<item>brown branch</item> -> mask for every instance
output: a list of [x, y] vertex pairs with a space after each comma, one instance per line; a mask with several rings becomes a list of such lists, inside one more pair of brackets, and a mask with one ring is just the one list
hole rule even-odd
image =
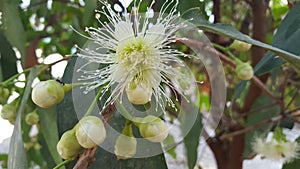
[[50, 67], [60, 62], [68, 60], [73, 56], [70, 55], [68, 55], [59, 60], [49, 64], [46, 65], [49, 67]]
[[232, 133], [225, 134], [219, 137], [220, 140], [224, 140], [229, 139], [235, 136], [243, 134], [254, 130], [270, 123], [274, 123], [279, 121], [286, 116], [281, 115], [279, 116], [277, 116], [273, 118], [266, 120], [256, 124], [257, 125], [250, 126], [240, 130], [232, 132]]
[[73, 169], [87, 169], [90, 165], [91, 164], [96, 160], [94, 156], [95, 152], [96, 154], [97, 147], [93, 147], [95, 148], [87, 149], [80, 155], [80, 156], [76, 164]]
[[241, 130], [236, 131], [231, 133], [225, 134], [219, 137], [220, 140], [224, 140], [229, 139], [232, 137], [249, 132], [261, 127], [270, 123], [275, 123], [285, 118], [297, 123], [300, 123], [300, 121], [298, 119], [294, 119], [294, 117], [298, 117], [300, 114], [296, 113], [292, 114], [294, 112], [296, 112], [300, 110], [300, 107], [294, 109], [284, 113], [285, 114], [280, 114], [280, 115], [267, 120], [263, 121], [252, 126], [250, 126]]
[[[76, 164], [73, 169], [86, 169], [96, 160], [94, 156], [98, 147], [94, 147], [90, 149], [86, 149], [79, 157]], [[114, 104], [109, 104], [109, 105], [102, 114], [100, 118], [101, 118], [104, 123], [104, 126], [107, 127], [112, 117], [115, 110], [116, 109]]]
[[286, 108], [289, 108], [292, 104], [293, 102], [299, 94], [298, 93], [298, 88], [297, 90], [289, 102], [286, 106]]
[[276, 101], [276, 102], [281, 103], [281, 99], [277, 97], [270, 91], [269, 90], [265, 85], [258, 77], [254, 76], [253, 77], [251, 80], [254, 84], [258, 87], [267, 95]]

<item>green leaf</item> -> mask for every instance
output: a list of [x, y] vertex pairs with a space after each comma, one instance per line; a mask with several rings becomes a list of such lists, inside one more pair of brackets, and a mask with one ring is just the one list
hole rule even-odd
[[[173, 146], [175, 144], [175, 140], [173, 135], [169, 134], [165, 140], [163, 142], [164, 146]], [[174, 146], [174, 147], [168, 150], [167, 152], [172, 158], [176, 159], [177, 157], [176, 150], [176, 146]]]
[[83, 25], [87, 26], [91, 21], [92, 20], [94, 20], [95, 19], [94, 14], [94, 12], [97, 6], [97, 2], [99, 1], [96, 0], [88, 0], [90, 1], [85, 1], [84, 11], [83, 16]]
[[[64, 99], [57, 107], [57, 116], [58, 128], [59, 136], [61, 136], [65, 131], [70, 129], [74, 127], [77, 123], [78, 122], [78, 118], [74, 109], [72, 95], [72, 91], [71, 91], [67, 93], [66, 92]], [[72, 57], [69, 61], [64, 73], [62, 80], [65, 83], [72, 83], [73, 72], [74, 66], [76, 62], [76, 58], [74, 57]]]
[[[297, 159], [289, 163], [283, 165], [282, 169], [295, 169], [299, 168], [300, 164], [300, 158], [298, 157]], [[296, 142], [298, 143], [299, 146], [300, 142], [300, 136], [297, 140], [296, 138]]]
[[[193, 125], [189, 132], [184, 139], [184, 143], [185, 145], [188, 164], [189, 169], [193, 169], [195, 166], [197, 161], [198, 155], [198, 148], [200, 136], [202, 129], [202, 122], [201, 113], [198, 113], [196, 120]], [[191, 118], [195, 118], [188, 113], [184, 113], [186, 112], [182, 113], [181, 125], [183, 128], [186, 124], [191, 122], [195, 120], [191, 119]], [[186, 132], [185, 129], [181, 129], [184, 130], [181, 132], [185, 133]]]
[[0, 161], [7, 161], [8, 159], [8, 154], [0, 154]]
[[[40, 118], [40, 124], [42, 133], [45, 141], [48, 147], [48, 149], [50, 153], [56, 164], [58, 164], [62, 162], [62, 160], [56, 149], [56, 145], [59, 139], [58, 137], [57, 118], [57, 112], [55, 107], [47, 109], [41, 109], [43, 108], [38, 109], [38, 113]], [[55, 166], [50, 166], [53, 167]]]
[[23, 59], [25, 58], [26, 54], [26, 38], [24, 28], [21, 20], [18, 5], [19, 7], [19, 2], [15, 0], [11, 1], [0, 0], [2, 1], [0, 1], [2, 8], [0, 7], [3, 13], [2, 15], [3, 21], [4, 33], [11, 45], [17, 48], [20, 52]]
[[[277, 30], [273, 40], [272, 45], [298, 55], [300, 54], [300, 49], [298, 43], [300, 36], [300, 3], [298, 3], [287, 15], [281, 23]], [[269, 72], [273, 69], [282, 65], [284, 62], [283, 60], [276, 58], [276, 54], [274, 53], [268, 52], [263, 58], [257, 65], [255, 68], [255, 72], [260, 75]]]
[[0, 70], [1, 75], [0, 82], [5, 80], [14, 75], [17, 74], [16, 62], [17, 60], [16, 56], [14, 51], [1, 30], [0, 31]]
[[282, 58], [286, 61], [290, 63], [293, 68], [299, 73], [300, 73], [300, 57], [296, 55], [281, 49], [261, 42], [253, 39], [247, 35], [244, 34], [240, 32], [232, 26], [230, 25], [217, 23], [216, 25], [205, 20], [201, 12], [201, 8], [192, 8], [184, 13], [182, 17], [183, 18], [190, 21], [192, 23], [196, 26], [205, 31], [206, 31], [229, 37], [235, 39], [249, 43], [253, 45], [261, 47], [271, 51]]
[[241, 82], [237, 84], [234, 90], [233, 98], [239, 98], [242, 93], [246, 87], [247, 86], [247, 82], [249, 81], [241, 81]]
[[22, 133], [21, 124], [22, 112], [24, 111], [26, 103], [29, 97], [31, 90], [31, 86], [34, 79], [38, 74], [39, 72], [39, 67], [35, 67], [33, 68], [32, 68], [29, 75], [28, 76], [26, 85], [25, 89], [18, 111], [18, 113], [10, 143], [9, 152], [8, 169], [20, 169], [27, 168], [26, 155], [23, 144]]

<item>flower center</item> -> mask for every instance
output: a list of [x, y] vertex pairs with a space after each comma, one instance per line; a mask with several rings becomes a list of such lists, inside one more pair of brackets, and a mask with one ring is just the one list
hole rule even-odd
[[116, 59], [117, 63], [123, 64], [128, 68], [130, 69], [135, 68], [135, 69], [146, 68], [150, 65], [157, 62], [158, 60], [158, 50], [153, 47], [142, 37], [134, 37], [124, 41], [119, 44], [117, 49], [116, 52]]

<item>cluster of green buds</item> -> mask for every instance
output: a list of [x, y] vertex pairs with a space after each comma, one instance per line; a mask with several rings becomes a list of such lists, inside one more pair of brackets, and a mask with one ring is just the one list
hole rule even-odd
[[65, 132], [62, 136], [57, 145], [57, 150], [60, 155], [63, 159], [73, 159], [77, 157], [83, 150], [85, 148], [92, 148], [102, 143], [105, 139], [106, 135], [106, 131], [102, 121], [98, 117], [94, 116], [84, 116], [78, 123], [74, 128]]
[[[253, 77], [254, 73], [252, 66], [248, 63], [243, 62], [237, 58], [230, 52], [228, 52], [231, 57], [233, 58], [236, 65], [235, 71], [237, 75], [238, 78], [242, 80], [249, 80]], [[251, 47], [252, 45], [248, 43], [242, 41], [236, 40], [234, 40], [232, 44], [229, 47], [229, 49], [231, 49], [235, 50], [239, 52], [244, 52], [248, 51]]]
[[65, 93], [71, 90], [72, 89], [72, 85], [68, 84], [64, 84], [55, 80], [48, 80], [46, 81], [42, 81], [38, 83], [33, 87], [32, 92], [32, 99], [34, 103], [40, 107], [44, 108], [48, 108], [53, 106], [61, 102], [64, 98]]
[[41, 146], [38, 141], [38, 136], [36, 135], [31, 137], [29, 142], [24, 143], [24, 146], [25, 150], [29, 151], [30, 149], [39, 150], [41, 149]]
[[139, 117], [132, 118], [132, 121], [127, 122], [127, 123], [124, 128], [121, 135], [118, 136], [115, 145], [114, 149], [115, 148], [114, 152], [116, 155], [118, 159], [127, 159], [133, 157], [136, 153], [137, 145], [137, 141], [133, 134], [131, 125], [132, 123], [138, 127], [141, 136], [149, 141], [154, 142], [161, 142], [165, 140], [167, 138], [168, 134], [168, 128], [164, 121], [159, 118], [152, 115], [147, 116], [143, 118]]
[[1, 117], [6, 120], [7, 120], [12, 124], [14, 124], [17, 116], [18, 107], [19, 105], [19, 100], [18, 98], [16, 99], [10, 103], [3, 106], [1, 112]]
[[0, 104], [2, 105], [6, 104], [11, 93], [9, 89], [4, 87], [0, 86]]

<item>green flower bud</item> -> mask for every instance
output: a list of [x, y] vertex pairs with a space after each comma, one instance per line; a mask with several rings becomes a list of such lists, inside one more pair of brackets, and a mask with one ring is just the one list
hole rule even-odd
[[37, 84], [33, 87], [32, 94], [32, 99], [35, 104], [43, 108], [48, 108], [53, 106], [57, 104], [63, 100], [65, 93], [65, 91], [63, 85], [55, 80], [50, 80], [46, 81], [42, 81]]
[[249, 80], [253, 77], [254, 73], [253, 69], [251, 65], [247, 63], [243, 63], [243, 62], [241, 63], [237, 63], [236, 69], [235, 70], [239, 79], [244, 80]]
[[251, 47], [252, 45], [248, 43], [241, 41], [237, 40], [233, 40], [235, 41], [228, 47], [235, 50], [239, 52], [244, 52], [248, 51]]
[[82, 148], [80, 144], [78, 142], [75, 135], [75, 130], [69, 130], [64, 133], [61, 138], [57, 144], [57, 150], [60, 156], [64, 159], [72, 159], [76, 158], [77, 155], [81, 153], [83, 149]]
[[114, 152], [116, 155], [118, 159], [127, 159], [133, 157], [136, 153], [137, 145], [137, 141], [135, 137], [133, 136], [132, 131], [131, 125], [126, 125], [121, 135], [119, 135], [116, 141], [116, 143], [114, 147], [115, 148]]
[[9, 104], [7, 104], [2, 107], [1, 116], [2, 118], [7, 120], [12, 124], [14, 124], [14, 122], [17, 116], [18, 106], [18, 99], [15, 100]]
[[37, 112], [37, 110], [35, 110], [32, 112], [27, 114], [25, 118], [25, 122], [29, 125], [33, 125], [38, 123], [39, 121], [39, 116]]
[[0, 104], [2, 104], [2, 105], [7, 103], [7, 101], [10, 95], [11, 94], [9, 89], [8, 88], [4, 88], [0, 87]]
[[41, 145], [38, 143], [34, 143], [33, 148], [36, 150], [40, 150], [41, 149]]
[[105, 140], [106, 136], [106, 131], [104, 126], [102, 120], [95, 116], [85, 116], [87, 117], [83, 117], [76, 126], [75, 128], [76, 132], [76, 137], [80, 145], [85, 148], [91, 148], [96, 146], [100, 144]]
[[149, 102], [151, 100], [152, 92], [152, 88], [147, 85], [143, 83], [139, 83], [131, 82], [129, 86], [127, 86], [126, 91], [127, 96], [129, 101], [134, 104], [139, 105], [145, 104]]
[[162, 142], [168, 135], [168, 127], [162, 119], [161, 121], [161, 119], [151, 115], [144, 117], [144, 122], [146, 123], [139, 123], [138, 125], [141, 136], [148, 140], [152, 142]]
[[27, 152], [29, 150], [35, 145], [31, 142], [27, 142], [29, 143], [24, 143], [24, 147]]

